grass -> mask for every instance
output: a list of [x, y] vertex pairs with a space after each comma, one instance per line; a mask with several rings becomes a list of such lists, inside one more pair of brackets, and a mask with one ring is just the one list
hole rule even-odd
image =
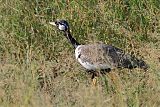
[[[159, 71], [160, 65], [160, 4], [159, 0], [126, 0], [122, 1], [116, 0], [113, 1], [93, 0], [84, 1], [80, 0], [33, 0], [1, 0], [0, 3], [0, 78], [0, 107], [25, 107], [29, 106], [38, 107], [43, 107], [45, 106], [50, 107], [57, 106], [64, 107], [68, 106], [103, 107], [121, 107], [129, 106], [127, 107], [153, 107], [151, 106], [158, 107], [160, 104], [160, 75]], [[145, 72], [139, 69], [130, 70], [124, 69], [117, 69], [103, 76], [98, 77], [98, 84], [94, 88], [91, 84], [90, 75], [85, 72], [85, 69], [75, 61], [74, 51], [64, 36], [54, 28], [47, 23], [56, 19], [67, 19], [70, 24], [72, 33], [79, 42], [83, 44], [91, 43], [101, 41], [107, 44], [111, 44], [123, 49], [127, 52], [134, 52], [137, 57], [142, 57], [150, 66], [149, 70]]]

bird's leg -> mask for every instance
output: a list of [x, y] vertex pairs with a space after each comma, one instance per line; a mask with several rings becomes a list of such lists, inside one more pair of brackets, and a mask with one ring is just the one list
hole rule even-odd
[[87, 70], [88, 73], [91, 74], [92, 85], [95, 86], [96, 86], [97, 82], [97, 75], [98, 75], [96, 71], [92, 70]]
[[97, 77], [96, 72], [93, 72], [92, 75], [91, 80], [92, 78], [92, 85], [95, 86], [97, 85]]
[[95, 71], [94, 73], [93, 71], [92, 74], [91, 79], [94, 79], [96, 75]]
[[97, 85], [97, 80], [98, 72], [94, 71], [92, 74], [92, 78], [91, 76], [92, 81], [92, 85], [95, 86]]

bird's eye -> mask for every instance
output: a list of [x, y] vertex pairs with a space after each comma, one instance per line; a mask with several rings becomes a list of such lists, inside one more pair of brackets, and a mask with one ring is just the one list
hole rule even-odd
[[55, 21], [55, 25], [58, 25], [58, 23], [59, 22]]

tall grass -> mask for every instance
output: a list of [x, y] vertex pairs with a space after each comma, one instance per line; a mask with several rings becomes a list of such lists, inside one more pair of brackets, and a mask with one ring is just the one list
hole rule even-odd
[[[107, 1], [103, 0], [90, 0], [86, 1], [78, 0], [12, 0], [1, 0], [0, 3], [0, 78], [0, 106], [4, 107], [31, 106], [37, 107], [70, 106], [84, 106], [88, 107], [92, 106], [99, 107], [113, 106], [144, 107], [148, 106], [149, 107], [153, 106], [158, 107], [160, 104], [160, 75], [159, 71], [160, 65], [160, 4], [160, 0], [126, 0], [122, 1], [118, 0]], [[137, 57], [142, 57], [151, 66], [147, 72], [137, 69], [132, 70], [122, 69], [117, 69], [103, 76], [98, 77], [98, 84], [94, 88], [91, 84], [90, 75], [86, 73], [82, 66], [78, 64], [74, 57], [74, 51], [64, 36], [54, 28], [47, 22], [56, 20], [57, 19], [66, 19], [69, 23], [73, 35], [80, 43], [85, 44], [99, 41], [116, 46], [123, 49], [128, 53], [133, 52], [135, 53]]]

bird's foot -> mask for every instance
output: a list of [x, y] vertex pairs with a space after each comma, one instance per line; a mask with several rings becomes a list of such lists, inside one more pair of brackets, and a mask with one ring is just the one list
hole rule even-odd
[[94, 77], [92, 80], [92, 86], [96, 86], [97, 84], [97, 77]]

